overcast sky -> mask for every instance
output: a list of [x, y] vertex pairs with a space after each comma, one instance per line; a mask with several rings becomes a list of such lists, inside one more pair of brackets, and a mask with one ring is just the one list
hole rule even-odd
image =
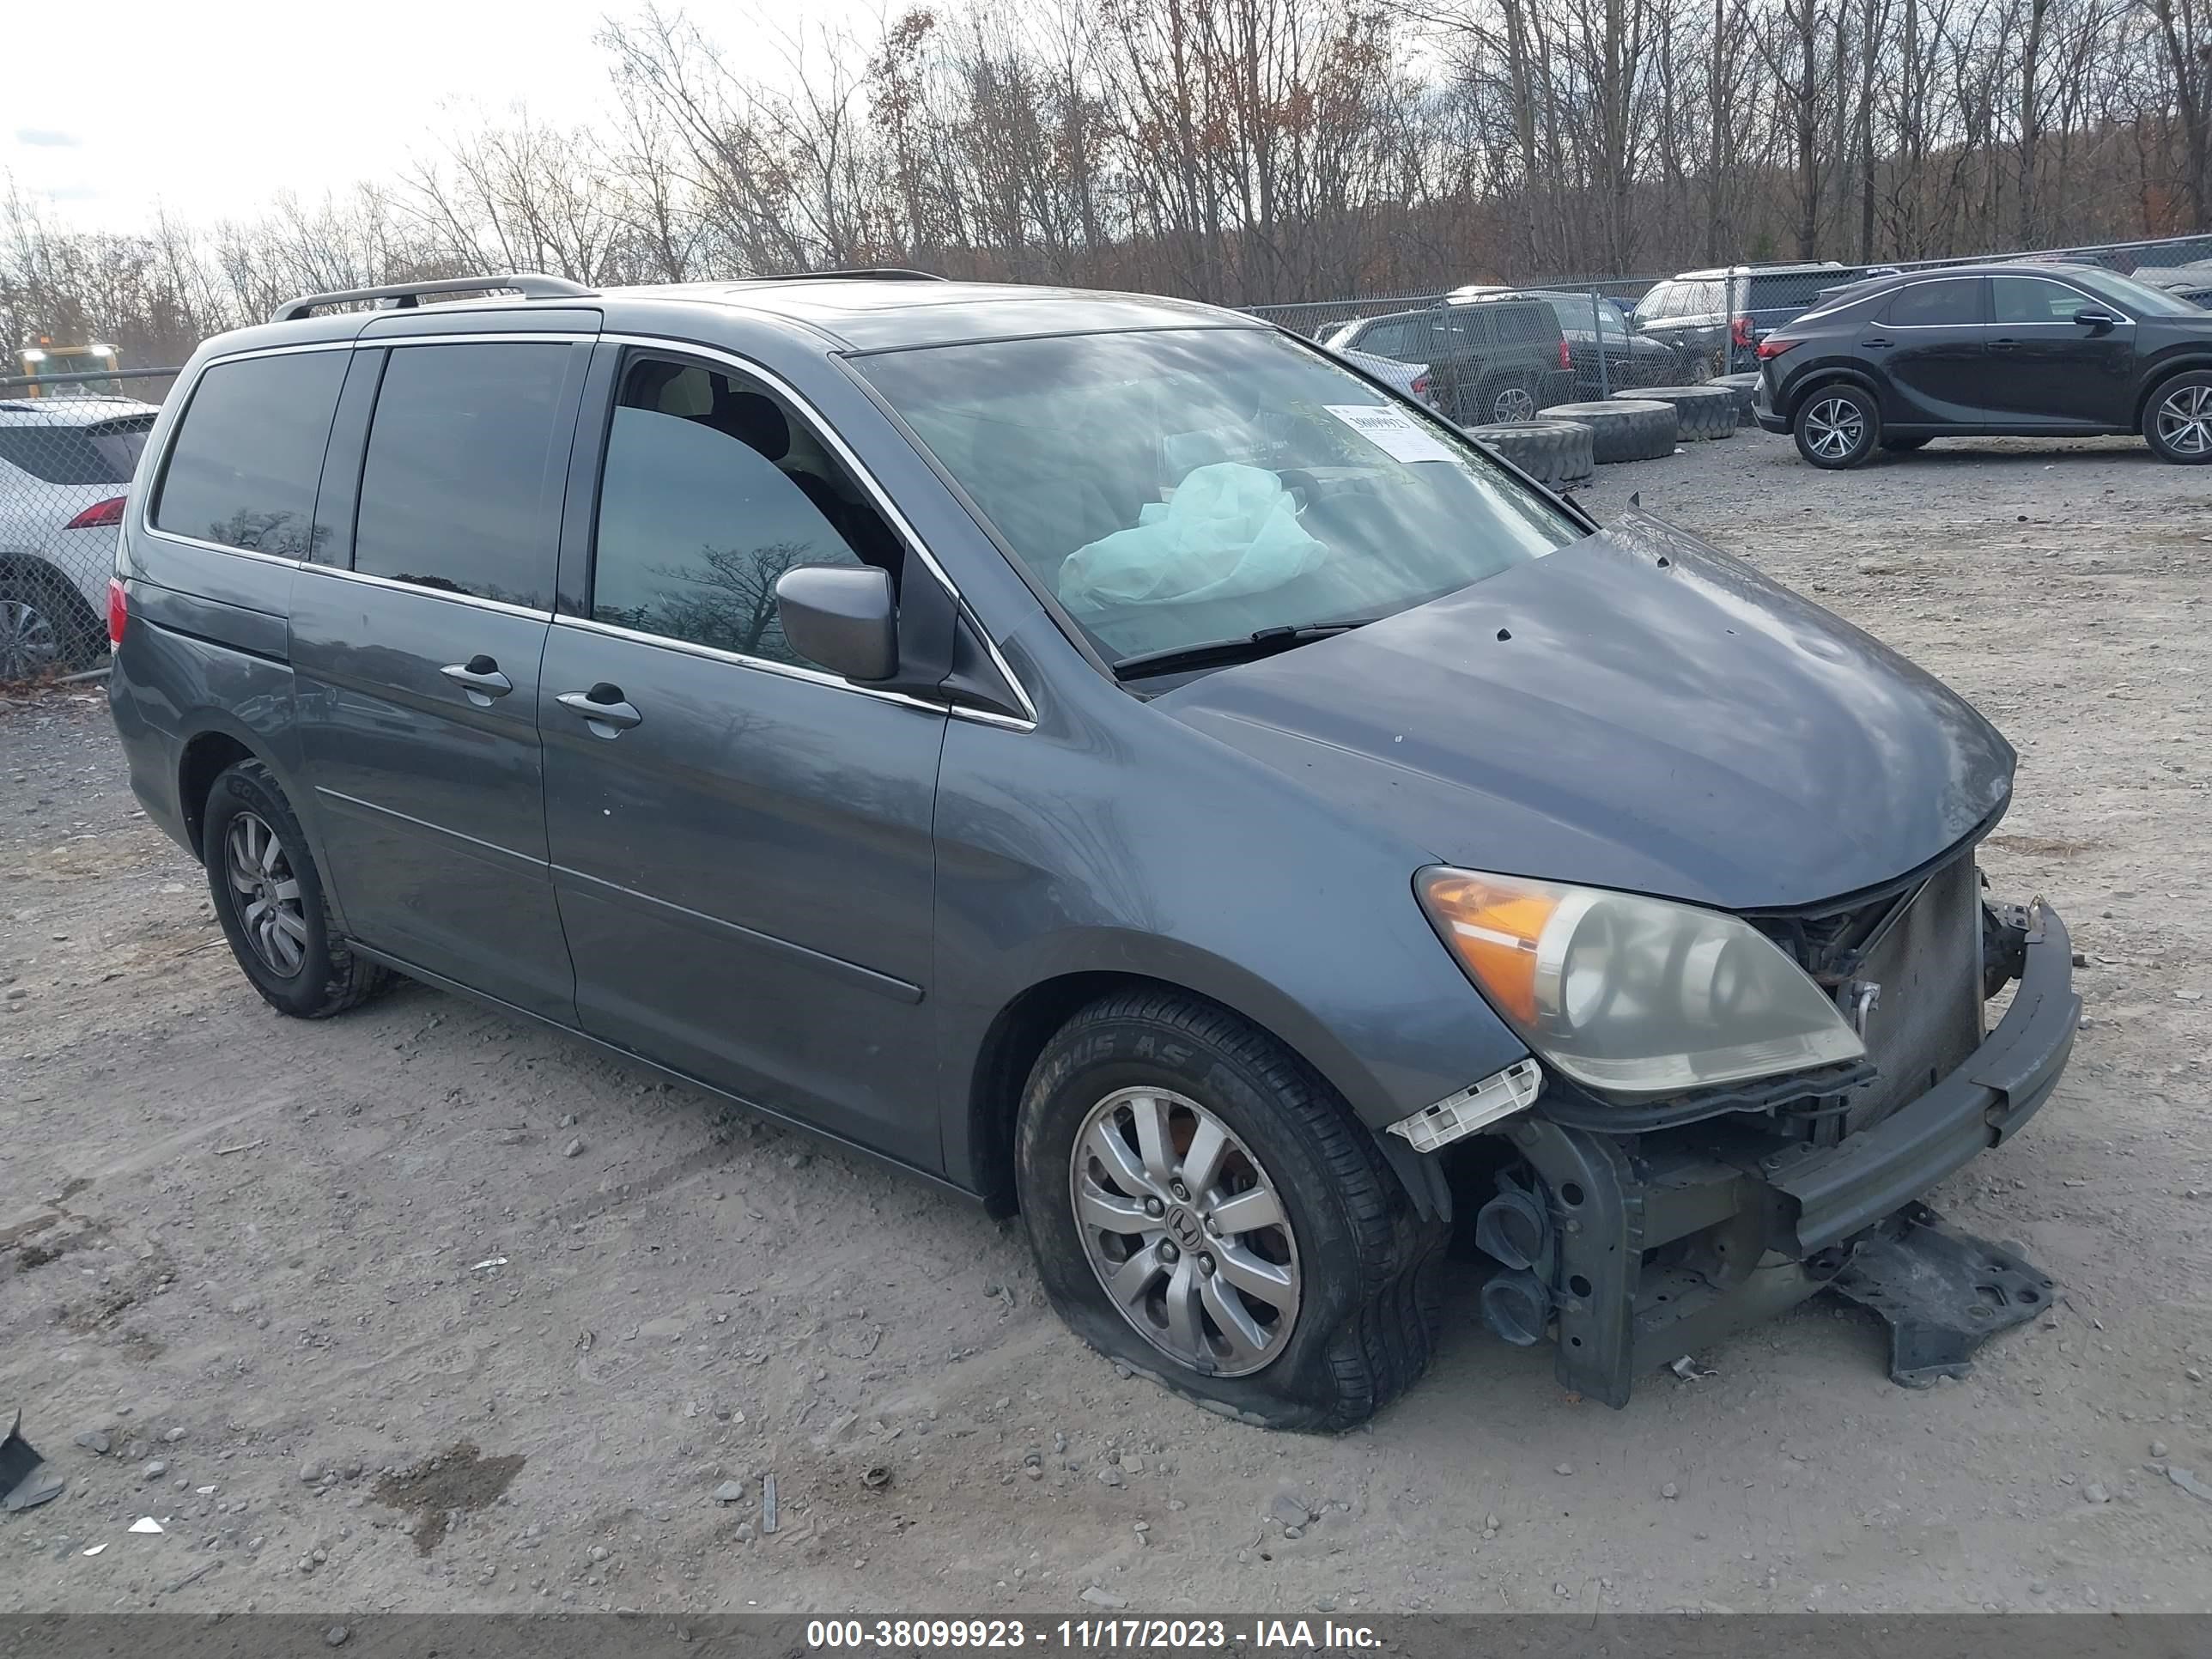
[[[86, 27], [34, 30], [35, 47], [19, 39], [0, 112], [0, 171], [76, 228], [132, 231], [149, 222], [157, 203], [187, 222], [258, 215], [284, 189], [312, 199], [366, 178], [392, 176], [450, 127], [525, 101], [534, 117], [561, 125], [592, 119], [606, 97], [605, 54], [593, 44], [606, 16], [635, 15], [642, 0], [532, 0], [523, 7], [471, 3], [404, 5], [382, 18], [373, 9], [279, 0], [106, 0], [80, 16]], [[872, 19], [872, 0], [785, 0], [787, 17]], [[746, 26], [722, 2], [695, 9], [740, 59]]]

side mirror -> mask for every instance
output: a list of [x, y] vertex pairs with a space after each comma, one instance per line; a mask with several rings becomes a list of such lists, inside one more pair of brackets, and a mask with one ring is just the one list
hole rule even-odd
[[780, 620], [787, 642], [800, 655], [832, 673], [855, 682], [878, 682], [892, 678], [898, 666], [896, 607], [890, 574], [877, 567], [804, 567], [786, 571], [776, 581], [775, 591]]
[[2094, 332], [2100, 333], [2110, 331], [2117, 325], [2118, 319], [2111, 313], [2099, 309], [2085, 308], [2075, 312], [2072, 319], [2075, 324], [2089, 328]]

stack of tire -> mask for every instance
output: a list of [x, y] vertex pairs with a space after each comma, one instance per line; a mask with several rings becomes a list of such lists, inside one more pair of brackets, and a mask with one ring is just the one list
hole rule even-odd
[[1635, 400], [1665, 402], [1675, 409], [1677, 440], [1683, 442], [1732, 437], [1740, 423], [1735, 394], [1733, 389], [1713, 383], [1698, 385], [1638, 388], [1633, 394]]
[[1754, 424], [1753, 407], [1759, 379], [1759, 374], [1756, 371], [1718, 376], [1708, 384], [1727, 387], [1736, 398], [1738, 427], [1747, 427]]
[[1533, 421], [1497, 422], [1465, 428], [1466, 434], [1485, 445], [1542, 483], [1555, 489], [1567, 489], [1592, 477], [1595, 460], [1592, 429], [1577, 422], [1540, 418]]
[[1594, 460], [1600, 465], [1650, 459], [1673, 453], [1677, 440], [1677, 416], [1674, 406], [1668, 402], [1646, 400], [1640, 392], [1638, 397], [1564, 404], [1546, 408], [1539, 412], [1540, 421], [1564, 421], [1587, 427], [1590, 430]]

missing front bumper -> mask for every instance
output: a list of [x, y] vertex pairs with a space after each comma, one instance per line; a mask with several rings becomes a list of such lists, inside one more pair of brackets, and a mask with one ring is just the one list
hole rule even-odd
[[[1558, 1373], [1564, 1386], [1618, 1407], [1627, 1403], [1634, 1376], [1815, 1294], [1872, 1232], [1978, 1154], [2012, 1135], [2047, 1099], [2069, 1054], [2081, 1005], [2071, 986], [2071, 944], [2057, 915], [2039, 902], [2031, 909], [2014, 1000], [1996, 1029], [1949, 1076], [1873, 1127], [1825, 1147], [1797, 1144], [1778, 1152], [1752, 1137], [1701, 1136], [1694, 1150], [1564, 1127], [1537, 1114], [1514, 1126], [1510, 1138], [1547, 1191], [1557, 1249], [1546, 1277], [1558, 1336]], [[1868, 1256], [1867, 1282], [1879, 1283], [1878, 1249]]]

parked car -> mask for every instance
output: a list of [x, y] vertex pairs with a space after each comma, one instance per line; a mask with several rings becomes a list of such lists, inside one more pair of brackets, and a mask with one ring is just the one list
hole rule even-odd
[[84, 667], [105, 653], [106, 640], [101, 617], [125, 492], [155, 415], [154, 408], [126, 398], [51, 394], [37, 398], [0, 398], [0, 684], [46, 672]]
[[[313, 1019], [358, 1005], [396, 971], [540, 1021], [1022, 1214], [1054, 1306], [1097, 1349], [1220, 1411], [1285, 1428], [1357, 1424], [1413, 1382], [1431, 1353], [1453, 1215], [1471, 1215], [1495, 1270], [1480, 1291], [1492, 1328], [1515, 1342], [1554, 1338], [1565, 1385], [1619, 1406], [1637, 1372], [1835, 1281], [1877, 1298], [1929, 1249], [1972, 1249], [1960, 1285], [2007, 1287], [1983, 1330], [2022, 1317], [2050, 1285], [2002, 1250], [1948, 1238], [1911, 1200], [2021, 1126], [2050, 1094], [2072, 1040], [2069, 942], [2055, 913], [1985, 903], [1974, 852], [2008, 805], [2014, 753], [1972, 708], [1865, 635], [1735, 560], [1635, 512], [1605, 531], [1437, 418], [1264, 322], [1184, 301], [846, 275], [599, 292], [539, 276], [466, 279], [500, 299], [361, 312], [343, 305], [453, 293], [461, 281], [304, 299], [197, 352], [155, 428], [126, 511], [111, 609], [113, 720], [147, 813], [198, 857], [240, 970], [275, 1009]], [[1923, 1287], [1914, 1317], [1972, 1322]]]
[[1687, 353], [1656, 337], [1637, 334], [1616, 301], [1583, 291], [1470, 286], [1447, 294], [1446, 304], [1494, 303], [1502, 300], [1538, 300], [1552, 308], [1567, 345], [1575, 398], [1606, 397], [1624, 389], [1676, 385], [1691, 368]]
[[1881, 451], [1912, 451], [1937, 437], [2002, 435], [2077, 436], [2141, 431], [2160, 459], [2189, 465], [2212, 461], [2212, 313], [2164, 291], [2093, 265], [2014, 263], [1924, 270], [1856, 288], [1770, 335], [1758, 348], [1763, 368], [1753, 415], [1767, 431], [1792, 433], [1803, 459], [1826, 469], [1858, 465]]
[[2212, 260], [2200, 260], [2175, 265], [2154, 267], [2138, 267], [2132, 274], [2135, 280], [2179, 297], [2200, 307], [2212, 307]]
[[1638, 302], [1632, 318], [1638, 333], [1680, 349], [1706, 374], [1718, 375], [1754, 367], [1756, 344], [1776, 327], [1815, 306], [1821, 289], [1847, 285], [1865, 274], [1863, 270], [1828, 262], [1741, 266], [1686, 272], [1653, 286]]
[[1339, 326], [1324, 342], [1334, 350], [1354, 349], [1428, 366], [1432, 402], [1449, 418], [1464, 425], [1527, 421], [1542, 406], [1565, 399], [1571, 380], [1571, 352], [1553, 312], [1540, 301], [1527, 299], [1476, 308], [1437, 306], [1361, 319]]
[[1425, 363], [1410, 363], [1353, 349], [1337, 349], [1334, 354], [1360, 370], [1431, 409], [1436, 408], [1433, 383]]

